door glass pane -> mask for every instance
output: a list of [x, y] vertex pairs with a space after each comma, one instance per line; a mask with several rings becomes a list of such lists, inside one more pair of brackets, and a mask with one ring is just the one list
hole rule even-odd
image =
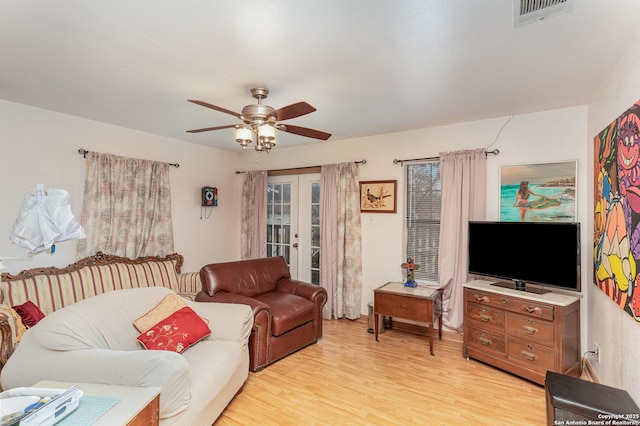
[[273, 242], [277, 244], [282, 242], [282, 228], [281, 226], [276, 224], [276, 225], [273, 226], [274, 240]]
[[280, 203], [282, 198], [281, 195], [283, 191], [282, 185], [280, 184], [275, 184], [277, 185], [273, 185], [273, 202], [274, 204], [278, 204]]
[[283, 223], [288, 224], [290, 224], [291, 209], [291, 205], [289, 204], [285, 204], [283, 205], [282, 206], [282, 214], [285, 219], [284, 218]]
[[290, 204], [291, 202], [291, 185], [289, 184], [283, 184], [282, 187], [282, 202], [285, 204]]

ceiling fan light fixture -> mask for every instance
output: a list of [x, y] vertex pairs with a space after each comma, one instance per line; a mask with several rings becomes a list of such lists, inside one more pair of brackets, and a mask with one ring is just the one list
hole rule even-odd
[[258, 100], [258, 104], [247, 105], [243, 108], [241, 114], [206, 102], [195, 100], [188, 101], [239, 118], [244, 124], [217, 126], [191, 130], [186, 132], [195, 133], [231, 128], [235, 128], [235, 139], [244, 149], [252, 143], [255, 133], [257, 137], [255, 151], [269, 151], [276, 146], [276, 130], [286, 132], [300, 136], [323, 140], [327, 140], [332, 134], [299, 126], [287, 126], [277, 122], [296, 118], [316, 111], [316, 109], [304, 101], [295, 103], [278, 109], [262, 104], [262, 100], [266, 98], [269, 92], [267, 88], [251, 88], [252, 96]]
[[276, 133], [276, 129], [273, 125], [269, 124], [263, 124], [258, 127], [258, 137], [264, 142], [272, 142], [275, 146]]
[[257, 130], [258, 138], [256, 149], [260, 147], [264, 149], [259, 149], [259, 151], [266, 150], [268, 153], [276, 144], [276, 130], [275, 126], [269, 123], [267, 123], [259, 126]]
[[242, 147], [244, 149], [250, 144], [252, 143], [253, 139], [253, 134], [252, 129], [248, 127], [241, 126], [236, 128], [235, 135], [235, 139]]

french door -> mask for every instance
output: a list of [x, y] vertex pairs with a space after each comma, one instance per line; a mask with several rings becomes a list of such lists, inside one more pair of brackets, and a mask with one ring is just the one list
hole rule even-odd
[[303, 174], [301, 175], [272, 176], [268, 178], [267, 195], [267, 257], [283, 256], [288, 263], [292, 278], [316, 284], [320, 284], [320, 174]]

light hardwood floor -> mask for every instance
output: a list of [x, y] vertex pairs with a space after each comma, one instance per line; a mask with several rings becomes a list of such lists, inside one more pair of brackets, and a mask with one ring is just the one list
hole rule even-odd
[[368, 333], [366, 316], [357, 321], [338, 320], [324, 321], [324, 336], [322, 340], [256, 373], [250, 373], [243, 392], [237, 395], [216, 422], [214, 426], [245, 425], [529, 425], [544, 425], [546, 421], [544, 388], [538, 385], [476, 361], [462, 358], [462, 341], [454, 334], [454, 339], [434, 340], [435, 357], [428, 354], [428, 337], [397, 330], [388, 330], [380, 335], [380, 342], [376, 343], [372, 334]]

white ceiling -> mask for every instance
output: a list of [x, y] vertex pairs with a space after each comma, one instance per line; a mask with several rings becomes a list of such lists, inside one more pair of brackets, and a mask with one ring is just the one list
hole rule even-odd
[[[266, 85], [271, 93], [264, 103], [278, 108], [303, 100], [314, 106], [318, 111], [284, 122], [332, 133], [331, 141], [585, 104], [594, 86], [601, 84], [611, 64], [637, 30], [640, 20], [640, 0], [575, 0], [570, 12], [516, 28], [513, 23], [513, 0], [29, 0], [0, 0], [0, 98], [28, 105], [232, 151], [241, 149], [233, 140], [233, 129], [194, 134], [184, 132], [190, 129], [240, 123], [233, 116], [187, 102], [194, 98], [239, 112], [245, 104], [255, 103], [249, 88]], [[279, 132], [278, 146], [301, 145], [320, 141]]]

